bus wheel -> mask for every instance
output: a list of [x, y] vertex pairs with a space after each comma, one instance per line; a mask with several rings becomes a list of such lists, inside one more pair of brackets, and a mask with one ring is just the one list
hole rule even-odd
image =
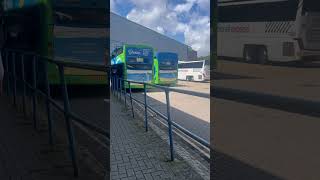
[[245, 46], [243, 52], [243, 60], [246, 62], [253, 62], [254, 57], [253, 54], [253, 48], [251, 48], [247, 46]]
[[268, 61], [268, 53], [266, 47], [262, 46], [258, 48], [257, 53], [258, 53], [257, 56], [257, 60], [259, 64], [266, 64]]

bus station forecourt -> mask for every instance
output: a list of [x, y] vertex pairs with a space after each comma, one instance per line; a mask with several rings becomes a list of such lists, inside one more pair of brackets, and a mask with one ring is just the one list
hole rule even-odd
[[[178, 60], [177, 55], [171, 55], [175, 53], [166, 53], [164, 67], [161, 62], [161, 56], [153, 56], [163, 52], [153, 52], [153, 48], [147, 45], [141, 45], [125, 44], [114, 49], [111, 54], [111, 89], [115, 92], [116, 96], [111, 96], [115, 98], [120, 96], [124, 103], [125, 107], [129, 101], [129, 97], [135, 99], [132, 109], [139, 109], [140, 105], [137, 101], [143, 102], [144, 101], [152, 108], [163, 114], [167, 114], [167, 106], [165, 92], [160, 88], [148, 86], [138, 83], [145, 83], [159, 85], [174, 90], [186, 90], [192, 93], [187, 94], [176, 92], [170, 92], [170, 108], [172, 121], [178, 124], [190, 132], [203, 139], [207, 142], [210, 142], [210, 100], [209, 96], [210, 88], [209, 82], [198, 82], [182, 81], [178, 80]], [[173, 138], [176, 143], [181, 145], [173, 146], [176, 152], [195, 168], [198, 173], [199, 170], [205, 180], [208, 177], [209, 169], [208, 159], [210, 159], [209, 149], [199, 151], [199, 147], [195, 146], [194, 142], [190, 144], [193, 140], [190, 136], [183, 140], [186, 143], [191, 147], [192, 151], [190, 155], [185, 156], [185, 150], [180, 151], [181, 147], [184, 149], [186, 144], [182, 146], [178, 140], [180, 136], [176, 130]], [[157, 122], [166, 123], [166, 121], [155, 115], [147, 115], [151, 125], [149, 126], [154, 130], [158, 132], [158, 128], [163, 126]], [[191, 92], [197, 93], [198, 92], [208, 95], [205, 97], [198, 97]], [[146, 109], [140, 109], [136, 113], [143, 117]], [[163, 129], [160, 132], [167, 134], [167, 130]], [[130, 115], [131, 108], [127, 108], [129, 117]], [[165, 80], [164, 84], [159, 83], [159, 80]], [[200, 154], [207, 157], [203, 159]], [[163, 73], [161, 68], [165, 68]], [[126, 96], [127, 101], [123, 100]], [[113, 129], [111, 125], [111, 131]], [[112, 145], [112, 137], [111, 142]]]

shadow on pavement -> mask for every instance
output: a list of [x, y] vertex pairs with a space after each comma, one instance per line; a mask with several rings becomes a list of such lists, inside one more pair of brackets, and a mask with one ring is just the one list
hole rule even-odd
[[213, 80], [222, 80], [226, 79], [224, 80], [231, 79], [259, 79], [261, 78], [254, 77], [244, 76], [229, 74], [217, 72], [213, 72], [212, 75], [213, 73]]
[[230, 156], [218, 151], [213, 150], [212, 152], [211, 150], [211, 157], [210, 175], [211, 179], [224, 180], [280, 180], [282, 179], [260, 169], [247, 164]]

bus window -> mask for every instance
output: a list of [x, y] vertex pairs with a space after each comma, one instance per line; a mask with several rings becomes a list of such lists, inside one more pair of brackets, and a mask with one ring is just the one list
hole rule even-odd
[[200, 62], [196, 62], [184, 63], [179, 64], [179, 66], [177, 67], [182, 68], [202, 68], [203, 67], [203, 63], [201, 60]]

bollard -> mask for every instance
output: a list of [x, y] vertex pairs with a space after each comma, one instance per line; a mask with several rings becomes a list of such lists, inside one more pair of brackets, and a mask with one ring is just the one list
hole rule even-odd
[[64, 111], [65, 119], [67, 130], [68, 137], [69, 143], [69, 151], [71, 158], [74, 170], [74, 176], [77, 177], [78, 177], [78, 166], [77, 166], [75, 150], [74, 135], [72, 125], [70, 121], [70, 116], [69, 118], [70, 111], [70, 107], [68, 95], [67, 86], [65, 81], [64, 72], [64, 66], [59, 64], [58, 66], [60, 79], [61, 89], [63, 94], [64, 102]]
[[171, 161], [174, 161], [173, 143], [172, 130], [171, 114], [170, 113], [170, 102], [169, 91], [167, 88], [165, 91], [167, 106], [167, 113], [168, 123], [169, 139], [170, 149], [170, 153]]
[[133, 119], [134, 117], [134, 112], [133, 107], [132, 94], [130, 81], [128, 82], [129, 84], [128, 83], [129, 87], [130, 97], [131, 104], [131, 108]]
[[144, 88], [144, 98], [145, 112], [145, 129], [147, 133], [148, 130], [148, 125], [147, 110], [147, 97], [146, 84], [145, 83], [143, 84]]
[[36, 56], [34, 56], [32, 60], [32, 80], [33, 78], [32, 96], [33, 113], [34, 129], [37, 130], [37, 120], [36, 113], [37, 115], [37, 110], [36, 103], [37, 105], [36, 98], [36, 90], [37, 86], [36, 75]]
[[49, 141], [50, 145], [53, 145], [53, 132], [52, 130], [53, 126], [53, 122], [51, 116], [51, 106], [49, 98], [51, 97], [49, 80], [48, 79], [48, 64], [45, 62], [44, 61], [45, 65], [44, 67], [45, 73], [45, 82], [46, 104], [47, 117], [48, 123], [48, 129]]
[[22, 85], [23, 97], [22, 101], [23, 99], [23, 112], [25, 119], [26, 117], [26, 86], [25, 82], [26, 84], [25, 77], [25, 71], [24, 60], [24, 56], [22, 53], [21, 58], [21, 67], [22, 81]]
[[15, 62], [16, 64], [15, 59], [15, 54], [13, 51], [12, 56], [12, 66], [13, 72], [12, 70], [13, 82], [13, 103], [16, 108], [16, 99], [17, 93], [17, 89], [16, 85], [17, 87], [16, 80], [16, 73]]

